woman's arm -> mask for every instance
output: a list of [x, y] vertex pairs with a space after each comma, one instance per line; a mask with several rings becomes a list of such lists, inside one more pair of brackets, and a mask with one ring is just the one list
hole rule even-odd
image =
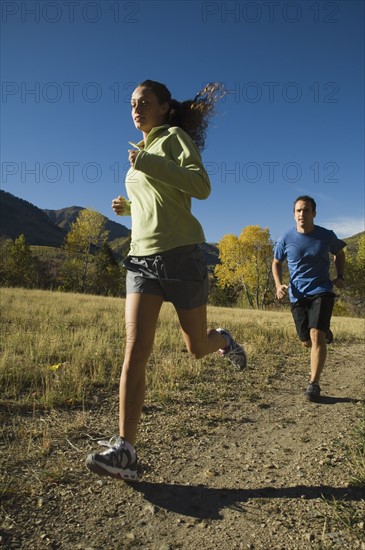
[[134, 168], [143, 172], [147, 175], [155, 179], [168, 184], [184, 192], [197, 199], [204, 199], [209, 196], [211, 189], [209, 177], [204, 168], [199, 152], [194, 144], [189, 142], [186, 136], [181, 133], [174, 133], [169, 137], [171, 143], [169, 152], [173, 158], [173, 160], [167, 157], [149, 153], [146, 149], [136, 153]]

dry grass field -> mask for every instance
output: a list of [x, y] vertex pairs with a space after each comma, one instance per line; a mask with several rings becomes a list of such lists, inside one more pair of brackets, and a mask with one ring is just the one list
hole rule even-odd
[[[86, 401], [98, 386], [109, 387], [118, 383], [124, 344], [124, 299], [44, 291], [16, 289], [1, 289], [1, 320], [2, 354], [0, 364], [2, 395], [3, 401], [34, 408], [80, 404]], [[233, 332], [239, 341], [244, 341], [252, 363], [267, 352], [267, 361], [259, 376], [264, 380], [274, 372], [280, 357], [290, 352], [296, 339], [290, 312], [270, 312], [225, 308], [209, 307], [208, 322], [210, 326], [224, 326]], [[173, 307], [169, 304], [164, 304], [160, 318], [148, 376], [149, 395], [153, 399], [165, 399], [171, 397], [180, 383], [198, 379], [209, 358], [198, 363], [183, 354], [183, 343]], [[339, 344], [364, 339], [364, 319], [339, 317], [333, 318], [332, 326]]]
[[[146, 405], [142, 421], [138, 450], [141, 461], [142, 481], [137, 490], [126, 485], [118, 498], [122, 511], [116, 515], [106, 504], [115, 493], [116, 480], [99, 481], [87, 473], [82, 462], [101, 435], [112, 436], [117, 426], [117, 392], [125, 338], [123, 299], [18, 289], [1, 289], [1, 357], [0, 368], [3, 460], [1, 471], [3, 508], [0, 542], [9, 548], [138, 548], [155, 549], [196, 548], [209, 550], [239, 548], [290, 549], [365, 548], [363, 488], [365, 484], [364, 353], [364, 319], [333, 317], [332, 325], [336, 343], [330, 347], [324, 381], [324, 404], [305, 404], [301, 395], [308, 375], [308, 354], [297, 341], [290, 313], [208, 307], [208, 325], [227, 327], [246, 348], [250, 367], [244, 375], [226, 365], [222, 369], [222, 359], [216, 354], [195, 362], [185, 351], [173, 307], [164, 303], [148, 368]], [[115, 521], [122, 538], [117, 542], [109, 540], [107, 525], [109, 516]], [[218, 441], [227, 450], [229, 467], [214, 459]], [[210, 497], [196, 508], [195, 490]], [[298, 495], [291, 486], [298, 475], [297, 486]], [[231, 505], [225, 507], [220, 503], [225, 497]], [[186, 455], [186, 443], [194, 456]]]

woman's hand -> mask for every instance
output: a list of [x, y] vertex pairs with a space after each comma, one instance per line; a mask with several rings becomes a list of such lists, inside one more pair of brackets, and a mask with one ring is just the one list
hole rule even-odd
[[134, 167], [135, 161], [137, 156], [140, 151], [138, 150], [132, 149], [134, 150], [128, 150], [128, 155], [129, 161], [132, 167]]
[[116, 215], [121, 216], [124, 214], [126, 207], [126, 199], [121, 196], [116, 197], [118, 198], [113, 199], [112, 204], [112, 208]]

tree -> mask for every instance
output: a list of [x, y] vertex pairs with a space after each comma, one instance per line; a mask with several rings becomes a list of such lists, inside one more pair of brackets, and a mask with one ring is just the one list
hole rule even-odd
[[23, 233], [15, 241], [9, 240], [5, 241], [2, 246], [2, 260], [1, 275], [0, 279], [2, 284], [9, 286], [33, 287], [38, 285], [41, 272], [41, 267], [36, 257], [34, 257]]
[[216, 277], [213, 281], [209, 290], [209, 303], [214, 306], [221, 307], [232, 307], [236, 306], [240, 293], [238, 286], [218, 286]]
[[64, 276], [63, 288], [67, 290], [71, 290], [79, 292], [85, 292], [90, 284], [90, 269], [93, 264], [94, 256], [97, 251], [107, 240], [109, 233], [105, 228], [106, 218], [96, 211], [89, 209], [84, 209], [79, 214], [77, 219], [71, 226], [69, 233], [67, 234], [64, 247], [66, 251], [67, 255], [63, 270]]
[[[362, 234], [359, 238], [357, 245], [357, 252], [352, 254], [350, 253], [346, 254], [345, 277], [346, 285], [344, 291], [341, 292], [341, 297], [338, 301], [339, 305], [345, 306], [344, 310], [345, 314], [362, 314], [364, 309], [365, 283], [365, 279], [364, 275], [365, 271], [365, 234]], [[340, 309], [338, 305], [336, 308], [336, 313]]]
[[95, 256], [95, 267], [93, 281], [93, 289], [97, 294], [117, 296], [121, 294], [125, 294], [125, 269], [121, 268], [116, 259], [110, 247], [107, 242], [104, 242], [102, 246]]
[[356, 289], [357, 294], [364, 297], [365, 293], [365, 280], [364, 276], [365, 270], [365, 234], [362, 234], [359, 239], [358, 244], [358, 249], [356, 257]]
[[274, 285], [271, 270], [273, 247], [268, 228], [262, 228], [258, 226], [248, 226], [242, 230], [239, 237], [231, 234], [225, 235], [218, 245], [221, 265], [216, 266], [215, 271], [219, 286], [240, 288], [244, 293], [250, 306], [261, 310], [274, 300]]

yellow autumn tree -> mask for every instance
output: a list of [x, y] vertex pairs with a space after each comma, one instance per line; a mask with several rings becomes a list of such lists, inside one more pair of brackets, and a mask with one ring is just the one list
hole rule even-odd
[[231, 234], [225, 235], [218, 244], [220, 263], [215, 269], [218, 285], [222, 287], [238, 287], [243, 291], [250, 306], [258, 309], [262, 309], [272, 302], [274, 297], [274, 288], [271, 270], [271, 266], [273, 255], [273, 244], [270, 237], [269, 229], [258, 226], [248, 226], [242, 230], [239, 237]]
[[66, 237], [64, 248], [67, 254], [67, 258], [63, 266], [64, 278], [64, 283], [63, 287], [68, 290], [83, 292], [87, 291], [89, 274], [90, 268], [93, 262], [93, 252], [101, 248], [103, 244], [107, 241], [109, 231], [105, 229], [107, 219], [100, 213], [91, 209], [82, 209], [75, 222], [72, 223], [70, 230]]

